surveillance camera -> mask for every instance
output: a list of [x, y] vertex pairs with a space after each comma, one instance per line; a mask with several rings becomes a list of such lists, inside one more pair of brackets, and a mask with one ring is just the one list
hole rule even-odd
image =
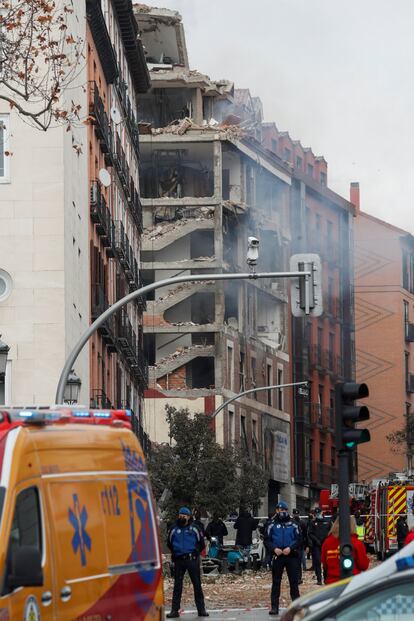
[[257, 265], [258, 256], [259, 252], [259, 240], [251, 235], [248, 239], [248, 245], [247, 256], [246, 260], [248, 265], [253, 268]]

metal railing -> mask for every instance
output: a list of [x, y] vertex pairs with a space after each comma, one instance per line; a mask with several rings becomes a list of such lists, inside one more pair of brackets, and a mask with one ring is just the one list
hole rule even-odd
[[113, 139], [108, 117], [106, 113], [104, 104], [99, 92], [99, 89], [97, 83], [93, 81], [89, 83], [90, 92], [89, 105], [89, 114], [94, 120], [94, 126], [95, 132], [100, 142], [102, 151], [105, 155], [107, 162], [111, 160], [113, 148]]
[[101, 190], [101, 185], [98, 180], [94, 180], [91, 182], [90, 195], [90, 214], [92, 222], [95, 224], [97, 232], [101, 239], [103, 246], [107, 249], [107, 253], [109, 256], [113, 256], [114, 225], [111, 214]]
[[337, 468], [330, 465], [319, 462], [311, 461], [312, 479], [314, 483], [325, 485], [329, 485], [333, 483], [337, 482]]

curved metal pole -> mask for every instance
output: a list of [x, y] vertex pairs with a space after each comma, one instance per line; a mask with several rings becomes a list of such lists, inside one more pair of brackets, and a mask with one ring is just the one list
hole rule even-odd
[[243, 396], [248, 394], [272, 389], [292, 387], [295, 386], [308, 385], [309, 383], [307, 380], [302, 382], [298, 382], [285, 384], [275, 385], [268, 386], [251, 389], [244, 391], [229, 399], [222, 404], [211, 414], [211, 418], [216, 417], [227, 405]]
[[193, 282], [244, 279], [249, 280], [272, 278], [290, 278], [310, 276], [310, 272], [302, 272], [299, 271], [295, 272], [242, 273], [228, 274], [217, 274], [217, 273], [198, 275], [188, 275], [175, 277], [161, 280], [145, 286], [132, 292], [116, 302], [100, 315], [88, 328], [83, 334], [67, 358], [60, 376], [58, 383], [55, 401], [56, 405], [63, 404], [63, 399], [64, 391], [68, 376], [79, 354], [89, 339], [104, 322], [112, 315], [125, 305], [142, 295], [161, 287], [184, 282]]

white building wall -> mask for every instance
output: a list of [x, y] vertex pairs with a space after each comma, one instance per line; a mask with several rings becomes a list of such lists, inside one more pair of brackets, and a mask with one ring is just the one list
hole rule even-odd
[[[89, 216], [88, 211], [87, 154], [86, 131], [80, 120], [79, 126], [68, 132], [63, 127], [51, 128], [46, 132], [30, 128], [12, 112], [10, 122], [10, 182], [0, 184], [0, 267], [11, 275], [13, 283], [10, 297], [0, 302], [0, 331], [3, 341], [10, 346], [6, 396], [11, 405], [53, 404], [58, 379], [65, 357], [89, 322], [88, 243]], [[82, 380], [81, 402], [88, 403], [88, 353], [85, 349], [74, 368]], [[86, 96], [80, 88], [70, 90], [70, 99], [78, 100], [83, 106], [80, 116], [85, 115]], [[80, 14], [73, 16], [73, 33], [84, 35], [85, 21]], [[78, 84], [86, 83], [86, 68], [78, 73]], [[0, 104], [0, 113], [10, 114], [10, 109], [4, 104]]]

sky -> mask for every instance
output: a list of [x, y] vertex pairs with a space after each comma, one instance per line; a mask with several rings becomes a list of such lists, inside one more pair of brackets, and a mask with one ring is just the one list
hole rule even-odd
[[414, 0], [208, 0], [160, 0], [160, 4], [151, 4], [177, 10], [182, 14], [185, 29], [190, 66], [216, 79], [225, 78], [234, 81], [236, 88], [249, 88], [252, 95], [260, 97], [263, 103], [265, 121], [274, 121], [280, 131], [289, 131], [291, 138], [300, 141], [304, 147], [311, 146], [315, 155], [324, 155], [328, 162], [328, 186], [348, 199], [350, 182], [359, 180], [361, 189], [361, 209], [414, 234], [414, 219], [411, 215], [414, 191]]

